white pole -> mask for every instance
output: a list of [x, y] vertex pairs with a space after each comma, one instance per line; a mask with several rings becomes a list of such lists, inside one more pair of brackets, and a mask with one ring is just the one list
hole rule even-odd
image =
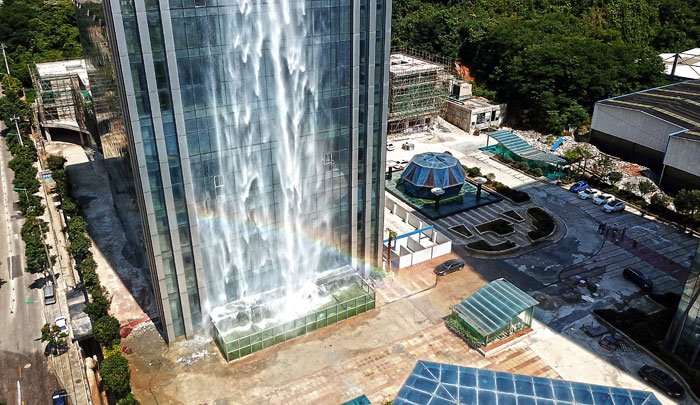
[[10, 71], [9, 66], [7, 60], [5, 49], [6, 47], [3, 42], [3, 44], [0, 44], [0, 47], [2, 50], [7, 75], [10, 75]]
[[19, 380], [17, 380], [17, 390], [18, 394], [17, 399], [17, 405], [22, 405], [22, 404], [21, 385]]
[[16, 116], [11, 118], [15, 123], [16, 126], [17, 136], [21, 146], [24, 146], [22, 138], [20, 133], [19, 124], [18, 126], [19, 117]]

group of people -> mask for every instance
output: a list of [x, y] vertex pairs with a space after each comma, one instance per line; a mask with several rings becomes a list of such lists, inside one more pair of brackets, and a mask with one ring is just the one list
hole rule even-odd
[[[624, 240], [625, 234], [627, 227], [619, 228], [617, 222], [610, 226], [606, 223], [600, 223], [598, 227], [598, 232], [606, 237], [608, 237], [612, 232], [612, 237], [616, 244], [619, 244], [620, 240]], [[636, 240], [633, 240], [633, 246], [637, 247], [636, 246]]]

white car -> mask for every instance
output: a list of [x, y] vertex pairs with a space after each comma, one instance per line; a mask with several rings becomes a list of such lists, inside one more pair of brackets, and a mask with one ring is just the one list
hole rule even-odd
[[579, 198], [585, 200], [585, 199], [598, 197], [601, 193], [599, 190], [592, 188], [588, 188], [578, 193]]
[[409, 162], [405, 160], [399, 160], [394, 163], [393, 168], [395, 170], [402, 170], [406, 168]]
[[611, 213], [616, 211], [620, 211], [624, 210], [625, 206], [625, 202], [621, 200], [612, 200], [614, 201], [607, 202], [602, 208], [603, 211], [607, 213]]
[[387, 149], [387, 151], [392, 151], [396, 148], [395, 147], [393, 143], [387, 143], [386, 147]]
[[64, 317], [59, 317], [54, 320], [54, 324], [58, 327], [61, 333], [67, 336], [69, 333], [69, 331], [67, 323], [67, 319]]
[[607, 193], [603, 193], [593, 198], [593, 202], [596, 204], [600, 205], [602, 204], [606, 204], [614, 200], [616, 198], [611, 194]]

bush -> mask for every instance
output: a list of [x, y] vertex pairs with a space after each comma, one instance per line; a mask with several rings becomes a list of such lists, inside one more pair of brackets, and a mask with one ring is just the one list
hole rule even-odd
[[670, 202], [670, 198], [661, 192], [658, 192], [653, 195], [652, 196], [650, 201], [652, 206], [652, 207], [656, 208], [663, 209], [667, 208]]
[[479, 167], [475, 166], [467, 169], [467, 173], [469, 177], [474, 177], [481, 176], [481, 171]]
[[530, 201], [530, 196], [525, 192], [517, 190], [512, 189], [502, 183], [493, 181], [493, 187], [495, 191], [511, 200], [516, 203], [522, 203]]
[[99, 286], [100, 282], [99, 278], [96, 272], [97, 265], [93, 258], [91, 254], [82, 260], [78, 266], [78, 269], [81, 275], [84, 286], [89, 289], [94, 287]]
[[620, 181], [623, 177], [622, 173], [618, 172], [610, 172], [607, 177], [609, 181], [613, 184], [614, 184]]
[[135, 399], [133, 393], [129, 393], [127, 396], [119, 400], [118, 400], [116, 405], [140, 405], [139, 401]]
[[454, 333], [456, 334], [472, 347], [480, 348], [485, 345], [480, 341], [478, 337], [473, 334], [461, 321], [457, 315], [451, 315], [445, 319], [446, 326]]
[[540, 177], [544, 175], [543, 170], [540, 168], [539, 167], [531, 169], [531, 174], [536, 177]]
[[535, 229], [527, 233], [529, 238], [534, 241], [545, 237], [549, 235], [554, 231], [556, 223], [551, 215], [539, 207], [535, 207], [527, 209], [527, 214], [533, 218], [533, 225]]
[[650, 181], [645, 179], [645, 180], [640, 181], [637, 185], [638, 188], [642, 196], [650, 193], [657, 189], [653, 182]]
[[513, 248], [517, 246], [513, 241], [507, 240], [503, 242], [496, 245], [492, 245], [481, 239], [474, 242], [467, 244], [467, 247], [471, 249], [487, 252], [498, 252], [507, 250]]
[[120, 334], [120, 325], [118, 320], [112, 316], [108, 315], [97, 319], [93, 325], [93, 333], [96, 340], [104, 347], [112, 346], [120, 344], [121, 339]]
[[109, 314], [108, 313], [111, 302], [109, 295], [104, 287], [100, 286], [89, 288], [87, 289], [91, 296], [91, 300], [83, 307], [83, 312], [90, 316], [91, 320], [95, 321]]
[[48, 169], [52, 171], [52, 172], [65, 169], [64, 168], [64, 166], [66, 162], [66, 159], [61, 156], [51, 155], [46, 159], [46, 161]]
[[499, 235], [504, 235], [512, 233], [514, 229], [510, 222], [503, 219], [497, 219], [492, 221], [475, 226], [477, 230], [482, 233], [487, 232], [491, 232], [495, 233]]
[[100, 374], [102, 378], [102, 386], [104, 390], [114, 395], [115, 398], [119, 400], [126, 397], [131, 390], [130, 385], [130, 375], [128, 361], [121, 353], [110, 355], [104, 359], [100, 365]]

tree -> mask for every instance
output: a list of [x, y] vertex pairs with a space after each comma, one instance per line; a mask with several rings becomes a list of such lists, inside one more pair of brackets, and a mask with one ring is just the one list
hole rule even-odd
[[607, 177], [608, 177], [608, 179], [613, 185], [622, 180], [623, 176], [623, 174], [615, 171], [616, 172], [610, 172]]
[[128, 361], [121, 353], [117, 353], [107, 356], [101, 363], [99, 372], [102, 378], [102, 386], [104, 390], [112, 394], [118, 400], [127, 396], [131, 390], [130, 385], [130, 375]]
[[59, 351], [66, 346], [66, 337], [68, 336], [66, 333], [62, 333], [56, 324], [51, 324], [47, 323], [42, 327], [41, 332], [41, 342], [47, 342], [53, 351]]
[[52, 171], [52, 172], [60, 170], [63, 170], [66, 162], [66, 160], [63, 156], [50, 155], [47, 159], [47, 165], [48, 169]]
[[101, 286], [97, 286], [92, 288], [88, 288], [88, 292], [90, 293], [91, 297], [90, 301], [83, 307], [83, 312], [90, 316], [91, 320], [95, 321], [107, 315], [111, 304], [111, 299], [105, 288]]
[[101, 346], [106, 347], [114, 346], [119, 344], [121, 340], [120, 333], [120, 325], [118, 320], [112, 316], [108, 315], [97, 319], [93, 325], [93, 332], [95, 339], [99, 342]]
[[646, 195], [656, 190], [656, 187], [653, 182], [650, 181], [645, 179], [645, 180], [640, 181], [637, 185], [640, 192], [642, 196]]
[[668, 196], [661, 192], [658, 192], [653, 195], [652, 196], [650, 202], [653, 207], [661, 209], [665, 209], [669, 207], [668, 206], [670, 202], [670, 200]]
[[689, 190], [683, 189], [679, 191], [674, 200], [674, 204], [677, 210], [686, 216], [686, 219], [694, 219], [697, 213], [700, 208], [700, 190]]
[[100, 285], [99, 277], [96, 272], [97, 265], [92, 256], [92, 254], [90, 254], [78, 264], [78, 269], [80, 272], [84, 286], [89, 289]]

